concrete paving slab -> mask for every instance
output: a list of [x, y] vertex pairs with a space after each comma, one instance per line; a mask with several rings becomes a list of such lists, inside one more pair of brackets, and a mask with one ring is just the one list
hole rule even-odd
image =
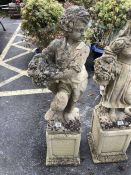
[[13, 42], [14, 43], [22, 41], [24, 41], [24, 38], [21, 36], [16, 36]]
[[17, 73], [2, 66], [0, 66], [0, 83], [4, 81], [13, 76], [17, 75]]
[[2, 30], [4, 29], [0, 28], [0, 54], [1, 54], [6, 45], [10, 39], [14, 32], [18, 26], [18, 25], [20, 22], [20, 20], [13, 20], [12, 18], [12, 20], [9, 18], [4, 18], [3, 17], [2, 22], [6, 29], [6, 31], [4, 31]]
[[14, 47], [16, 46], [11, 46], [4, 59], [5, 60], [9, 59], [10, 58], [18, 55], [25, 52], [25, 50], [20, 48]]
[[29, 62], [30, 62], [34, 54], [35, 53], [28, 53], [28, 54], [21, 56], [18, 58], [8, 62], [8, 64], [9, 64], [15, 67], [19, 68], [23, 70], [27, 70]]
[[31, 78], [30, 78], [26, 76], [24, 76], [20, 77], [20, 78], [13, 81], [8, 84], [7, 84], [3, 86], [2, 86], [0, 90], [3, 91], [12, 91], [19, 90], [32, 89], [36, 89], [36, 88], [33, 84]]

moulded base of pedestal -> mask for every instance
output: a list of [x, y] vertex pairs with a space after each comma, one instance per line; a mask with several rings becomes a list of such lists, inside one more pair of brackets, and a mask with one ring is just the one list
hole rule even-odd
[[54, 131], [56, 132], [54, 132], [47, 129], [46, 133], [47, 151], [46, 164], [47, 166], [60, 165], [72, 165], [76, 166], [80, 164], [79, 150], [80, 146], [81, 134], [80, 132], [71, 132], [67, 133]]
[[95, 144], [93, 140], [92, 134], [90, 132], [88, 136], [88, 141], [89, 145], [92, 158], [94, 163], [104, 163], [115, 162], [124, 161], [128, 159], [127, 155], [125, 154], [127, 153], [123, 153], [121, 152], [122, 153], [115, 152], [117, 153], [112, 152], [114, 153], [108, 152], [98, 154], [97, 151], [96, 145]]
[[59, 158], [49, 158], [47, 154], [46, 161], [46, 166], [50, 166], [65, 165], [71, 165], [76, 166], [80, 165], [80, 157], [74, 158], [63, 158], [65, 157]]
[[107, 128], [102, 128], [102, 125], [101, 125], [99, 116], [100, 114], [96, 107], [93, 112], [93, 116], [91, 132], [89, 135], [88, 140], [92, 156], [94, 163], [100, 163], [115, 162], [124, 161], [128, 159], [126, 152], [129, 146], [131, 139], [131, 127], [121, 127]]

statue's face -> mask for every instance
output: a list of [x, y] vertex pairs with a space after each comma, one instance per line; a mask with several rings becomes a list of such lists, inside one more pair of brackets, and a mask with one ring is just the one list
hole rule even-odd
[[86, 25], [84, 22], [78, 20], [75, 24], [73, 28], [73, 30], [71, 33], [70, 32], [68, 36], [70, 36], [68, 37], [75, 41], [77, 41], [81, 40], [84, 36], [84, 32]]

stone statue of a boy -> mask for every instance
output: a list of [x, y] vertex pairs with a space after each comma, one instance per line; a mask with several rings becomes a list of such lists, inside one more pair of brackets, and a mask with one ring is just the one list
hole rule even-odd
[[28, 72], [31, 77], [33, 77], [34, 82], [42, 87], [47, 87], [56, 95], [51, 103], [50, 108], [45, 115], [45, 119], [48, 121], [55, 120], [68, 122], [69, 120], [74, 121], [79, 116], [79, 112], [78, 108], [75, 108], [75, 104], [79, 99], [81, 95], [86, 88], [87, 82], [87, 73], [84, 65], [89, 54], [89, 49], [81, 39], [82, 39], [84, 32], [86, 26], [89, 21], [89, 15], [87, 11], [86, 11], [84, 7], [72, 6], [65, 10], [63, 15], [60, 20], [60, 26], [64, 33], [64, 38], [58, 39], [53, 40], [47, 48], [43, 50], [41, 54], [34, 56], [33, 60], [30, 62]]

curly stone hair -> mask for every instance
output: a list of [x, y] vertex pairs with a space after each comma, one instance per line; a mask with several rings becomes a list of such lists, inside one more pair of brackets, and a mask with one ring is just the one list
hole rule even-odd
[[90, 20], [90, 16], [86, 9], [82, 6], [78, 6], [74, 5], [75, 6], [71, 6], [65, 10], [65, 11], [61, 18], [59, 24], [60, 22], [60, 28], [66, 32], [72, 32], [74, 27], [74, 25], [77, 21], [78, 20], [82, 21], [87, 24], [88, 24], [89, 20]]

